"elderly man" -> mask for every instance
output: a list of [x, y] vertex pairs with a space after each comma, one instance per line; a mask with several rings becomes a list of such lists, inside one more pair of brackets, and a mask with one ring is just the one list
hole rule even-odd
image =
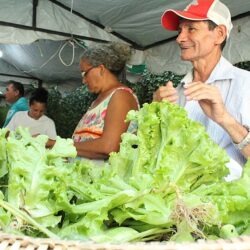
[[27, 99], [23, 97], [24, 95], [24, 89], [23, 85], [19, 82], [14, 81], [11, 81], [7, 82], [6, 92], [4, 94], [6, 102], [10, 103], [12, 105], [11, 106], [7, 114], [3, 127], [6, 127], [15, 113], [19, 111], [25, 111], [29, 110]]
[[176, 10], [170, 9], [165, 11], [162, 17], [162, 23], [163, 27], [169, 30], [178, 30], [178, 35], [176, 40], [181, 50], [181, 59], [192, 62], [193, 70], [184, 77], [180, 86], [174, 88], [172, 82], [168, 82], [166, 85], [161, 87], [155, 92], [153, 97], [154, 101], [167, 100], [185, 107], [190, 118], [200, 122], [205, 126], [208, 133], [215, 142], [227, 151], [228, 155], [242, 166], [250, 155], [250, 134], [249, 130], [250, 122], [250, 72], [235, 67], [222, 56], [222, 50], [229, 36], [232, 27], [230, 11], [225, 5], [218, 0], [195, 0], [183, 10]]

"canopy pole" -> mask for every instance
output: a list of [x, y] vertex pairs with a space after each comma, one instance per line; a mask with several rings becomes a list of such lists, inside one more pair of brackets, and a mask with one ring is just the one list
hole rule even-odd
[[32, 23], [32, 27], [35, 28], [36, 28], [37, 11], [38, 1], [38, 0], [33, 0], [33, 8]]
[[41, 88], [43, 84], [43, 80], [39, 79], [38, 80], [38, 88]]

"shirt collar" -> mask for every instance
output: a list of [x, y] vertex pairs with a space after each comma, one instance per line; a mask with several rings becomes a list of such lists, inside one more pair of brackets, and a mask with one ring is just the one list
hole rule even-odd
[[19, 98], [18, 98], [15, 102], [10, 104], [10, 106], [16, 105], [20, 103], [22, 103], [22, 102], [24, 98], [25, 97], [21, 97]]
[[[234, 78], [233, 70], [233, 65], [227, 60], [222, 56], [221, 57], [219, 61], [214, 69], [206, 82], [207, 83], [211, 83], [220, 80], [225, 80]], [[181, 85], [187, 84], [193, 81], [193, 71], [191, 70], [185, 75], [181, 82], [183, 84]]]
[[219, 61], [206, 82], [209, 83], [211, 83], [220, 80], [226, 80], [234, 78], [233, 71], [233, 65], [227, 60], [222, 56], [221, 57]]

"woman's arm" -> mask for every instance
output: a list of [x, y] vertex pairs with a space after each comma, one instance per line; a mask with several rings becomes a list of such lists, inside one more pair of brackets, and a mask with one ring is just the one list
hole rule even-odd
[[125, 122], [126, 116], [129, 110], [137, 110], [138, 106], [136, 101], [133, 95], [129, 92], [121, 89], [115, 92], [110, 100], [104, 122], [104, 128], [102, 136], [99, 138], [84, 142], [75, 142], [74, 144], [77, 150], [78, 157], [80, 156], [92, 159], [106, 159], [111, 152], [115, 152], [119, 150], [119, 146], [121, 139], [121, 134], [127, 131], [129, 123]]
[[48, 139], [47, 143], [46, 144], [46, 148], [52, 148], [56, 142], [56, 140]]

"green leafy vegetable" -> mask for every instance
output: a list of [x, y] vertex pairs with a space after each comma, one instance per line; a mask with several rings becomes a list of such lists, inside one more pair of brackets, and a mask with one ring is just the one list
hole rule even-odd
[[[54, 147], [50, 150], [45, 148], [46, 136], [31, 137], [26, 130], [20, 129], [15, 132], [11, 132], [9, 138], [5, 138], [6, 130], [1, 130], [0, 167], [3, 180], [7, 175], [6, 168], [8, 172], [8, 187], [7, 191], [3, 189], [4, 195], [0, 204], [4, 208], [0, 212], [0, 223], [4, 229], [17, 217], [20, 224], [25, 226], [28, 222], [34, 230], [20, 230], [25, 234], [41, 236], [58, 237], [65, 239], [91, 240], [99, 242], [116, 242], [160, 240], [168, 240], [183, 241], [204, 238], [230, 237], [237, 234], [241, 235], [249, 231], [250, 196], [250, 162], [246, 164], [242, 179], [228, 183], [223, 178], [228, 175], [229, 171], [226, 165], [229, 159], [225, 151], [218, 146], [210, 139], [202, 125], [189, 119], [185, 110], [177, 106], [166, 102], [159, 103], [145, 104], [141, 110], [129, 112], [127, 119], [136, 121], [138, 125], [138, 135], [127, 133], [123, 134], [119, 152], [111, 154], [108, 162], [101, 166], [95, 166], [91, 161], [83, 160], [67, 161], [77, 155], [71, 139], [64, 139], [58, 138]], [[231, 236], [226, 231], [228, 223], [233, 229]], [[15, 216], [10, 217], [9, 211]]]

